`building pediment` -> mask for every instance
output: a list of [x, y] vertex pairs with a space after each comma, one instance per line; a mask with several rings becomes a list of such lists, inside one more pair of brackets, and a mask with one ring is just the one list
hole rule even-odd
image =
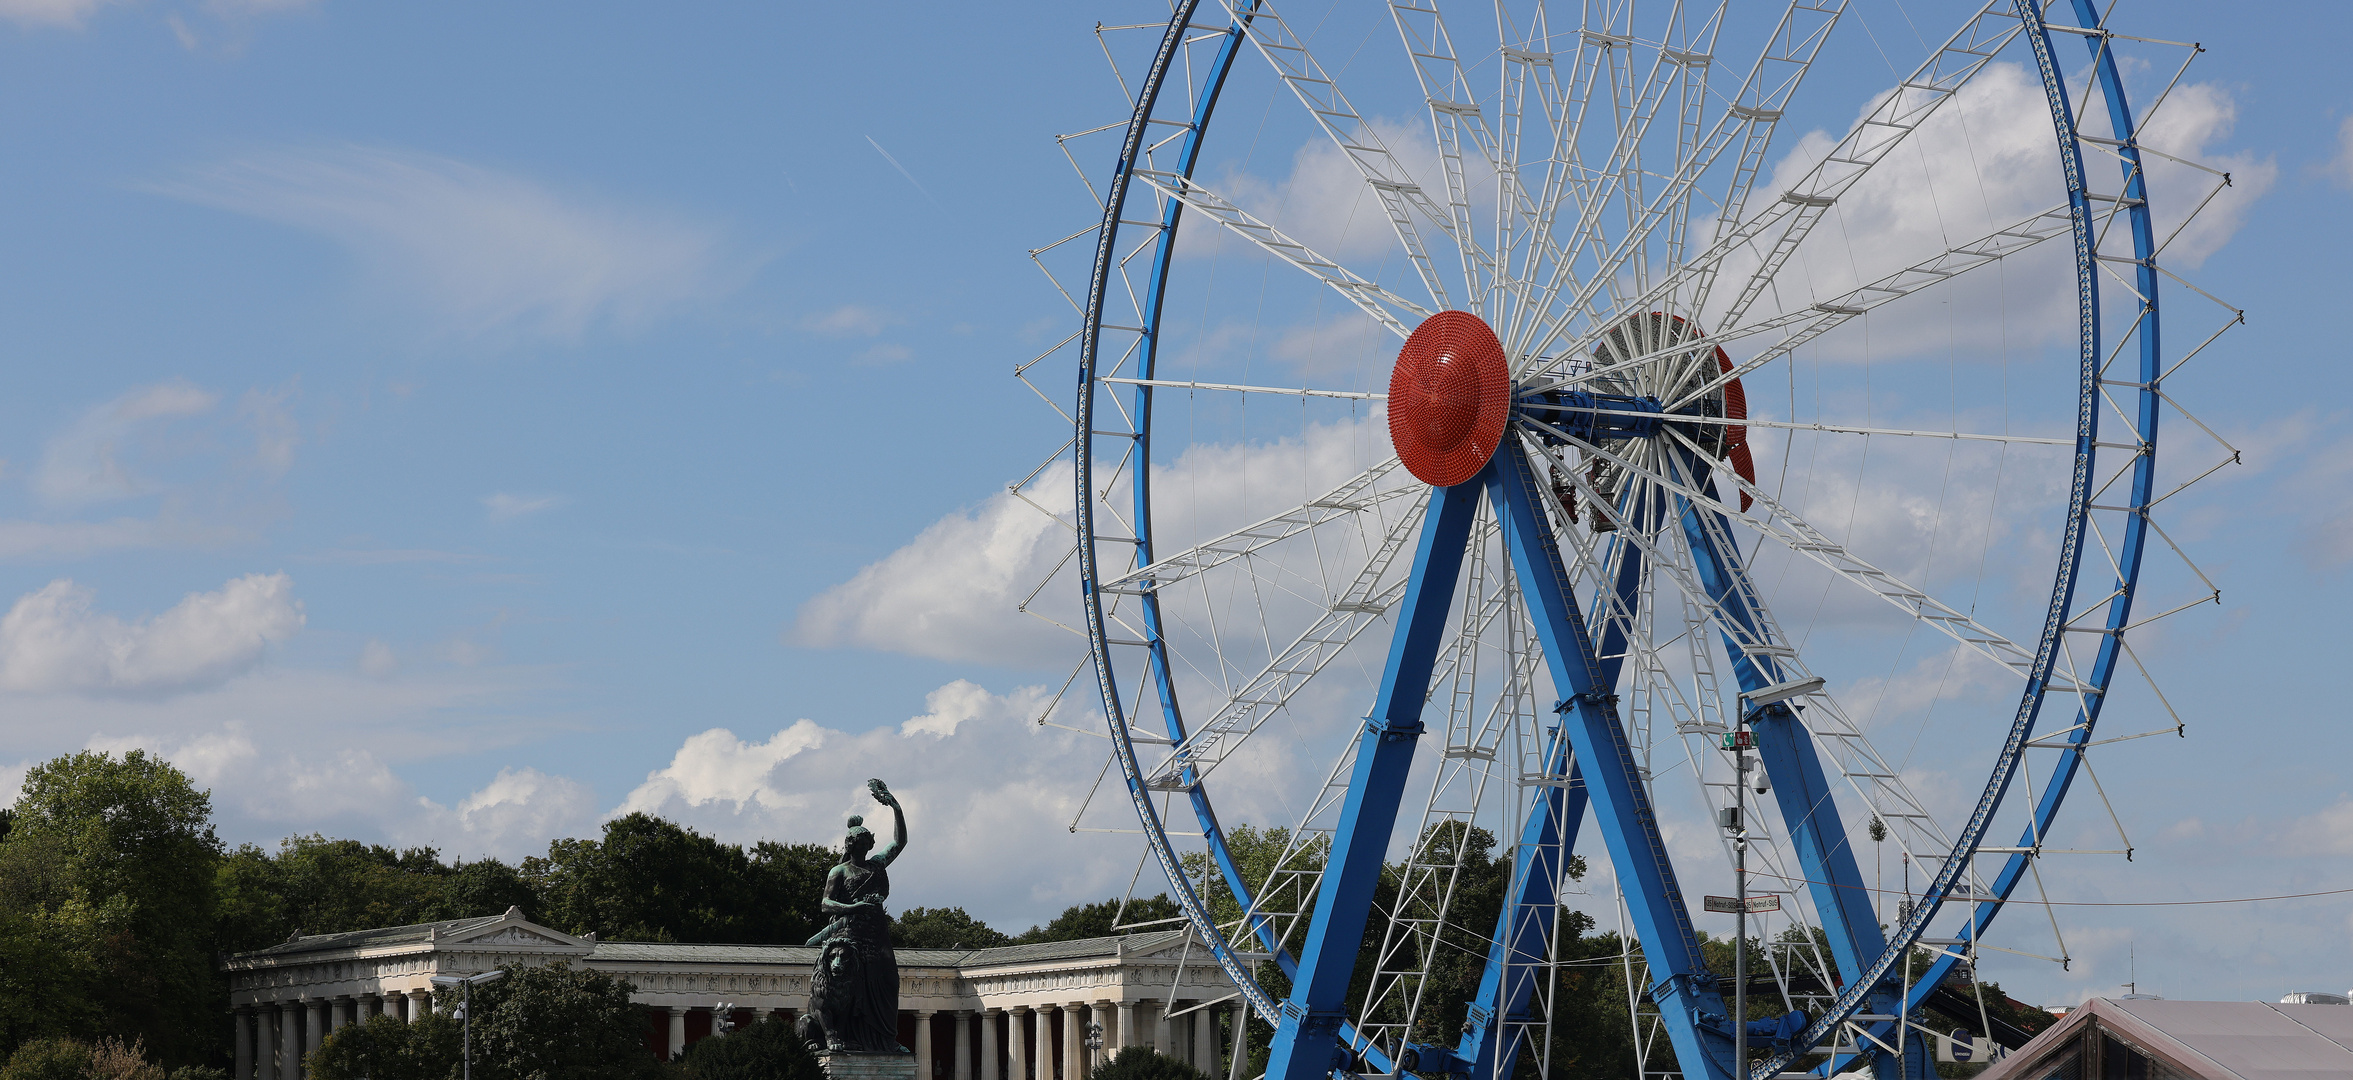
[[549, 949], [584, 953], [595, 946], [593, 938], [578, 937], [529, 922], [518, 912], [511, 911], [497, 922], [437, 938], [435, 943], [444, 949], [477, 947], [506, 949], [516, 947]]

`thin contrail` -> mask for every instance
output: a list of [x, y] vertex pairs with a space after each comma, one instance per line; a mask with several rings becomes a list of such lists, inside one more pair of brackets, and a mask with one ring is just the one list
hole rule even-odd
[[870, 136], [864, 136], [871, 146], [921, 193], [938, 208], [945, 209], [943, 205], [894, 157]]

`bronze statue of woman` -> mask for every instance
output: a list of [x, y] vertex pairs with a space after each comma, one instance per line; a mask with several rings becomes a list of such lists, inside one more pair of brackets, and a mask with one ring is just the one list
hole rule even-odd
[[876, 853], [875, 838], [860, 816], [849, 817], [841, 861], [829, 872], [820, 906], [833, 920], [807, 942], [811, 947], [823, 947], [836, 940], [847, 942], [849, 955], [836, 958], [830, 978], [819, 981], [831, 1001], [812, 1001], [811, 1012], [825, 1016], [824, 1049], [838, 1053], [906, 1053], [896, 1041], [898, 1021], [898, 977], [884, 902], [890, 893], [887, 868], [904, 849], [908, 833], [903, 809], [881, 780], [867, 781], [872, 798], [893, 811], [895, 840]]

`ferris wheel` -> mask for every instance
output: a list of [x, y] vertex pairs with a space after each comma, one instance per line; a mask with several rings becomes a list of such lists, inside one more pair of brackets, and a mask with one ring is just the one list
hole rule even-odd
[[[2240, 316], [2178, 273], [2227, 177], [2164, 139], [2195, 45], [2126, 34], [2091, 0], [1881, 8], [1847, 0], [1465, 5], [1176, 0], [1169, 15], [1096, 28], [1124, 107], [1100, 126], [1061, 138], [1099, 220], [1032, 253], [1079, 316], [1078, 330], [1020, 370], [1068, 425], [1069, 443], [1014, 492], [1061, 488], [1075, 545], [1047, 582], [1076, 595], [1086, 680], [1147, 849], [1199, 940], [1269, 1027], [1267, 1080], [1379, 1073], [1496, 1077], [1549, 1069], [1563, 1046], [1563, 980], [1601, 968], [1618, 981], [1636, 1069], [1714, 1078], [1872, 1067], [1882, 1076], [1934, 1075], [1918, 1014], [1967, 984], [1983, 958], [2065, 964], [2064, 932], [2038, 901], [2074, 860], [2130, 856], [2129, 830], [2094, 773], [2092, 748], [2184, 728], [2131, 643], [2144, 626], [2220, 595], [2159, 522], [2169, 500], [2237, 455], [2185, 409], [2176, 376]], [[1616, 953], [1574, 950], [1587, 930], [1615, 926]]]

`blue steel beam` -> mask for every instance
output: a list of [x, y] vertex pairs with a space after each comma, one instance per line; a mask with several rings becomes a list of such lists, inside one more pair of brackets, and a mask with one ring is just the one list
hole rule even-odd
[[[1837, 967], [1844, 979], [1852, 979], [1888, 947], [1863, 880], [1816, 746], [1790, 705], [1776, 702], [1749, 716], [1760, 763], [1770, 779], [1788, 843], [1797, 855]], [[1770, 657], [1749, 656], [1732, 630], [1758, 644], [1773, 645], [1764, 621], [1751, 604], [1752, 593], [1727, 521], [1720, 515], [1679, 497], [1681, 527], [1694, 557], [1701, 584], [1727, 624], [1719, 627], [1743, 694], [1785, 681], [1788, 677]], [[1894, 1056], [1878, 1049], [1871, 1056], [1876, 1076], [1933, 1076], [1924, 1039], [1907, 1041], [1903, 1072]], [[1897, 1015], [1902, 984], [1891, 975], [1870, 993], [1869, 1013]], [[1698, 488], [1707, 484], [1707, 466], [1692, 455], [1682, 454], [1683, 469]], [[1892, 1021], [1869, 1025], [1886, 1042], [1895, 1043]]]
[[[1569, 778], [1564, 786], [1547, 786], [1531, 807], [1515, 851], [1514, 878], [1495, 932], [1478, 990], [1467, 1011], [1465, 1027], [1450, 1064], [1480, 1080], [1508, 1080], [1516, 1066], [1519, 1037], [1535, 987], [1542, 980], [1560, 877], [1572, 852], [1587, 802], [1584, 782], [1565, 733], [1556, 727], [1544, 757], [1548, 776]], [[1600, 685], [1615, 688], [1621, 675], [1630, 624], [1627, 614], [1637, 609], [1643, 564], [1641, 547], [1612, 538], [1618, 569], [1613, 581], [1614, 603], [1605, 601], [1601, 643], [1597, 651]], [[1655, 518], [1659, 508], [1647, 501], [1621, 511], [1638, 529]], [[1630, 497], [1639, 497], [1645, 489], [1636, 488]]]
[[1437, 653], [1445, 632], [1482, 486], [1478, 477], [1454, 487], [1433, 488], [1375, 707], [1361, 734], [1347, 796], [1317, 893], [1316, 904], [1288, 998], [1278, 1019], [1265, 1080], [1322, 1080], [1348, 1063], [1342, 1041], [1345, 1001], [1419, 734]]
[[1725, 1080], [1733, 1075], [1732, 1044], [1724, 1005], [1699, 946], [1653, 810], [1578, 605], [1557, 542], [1541, 507], [1537, 476], [1525, 455], [1508, 446], [1488, 468], [1490, 493], [1504, 526], [1504, 537], [1536, 625], [1554, 686], [1567, 696], [1558, 707], [1619, 880], [1653, 981], [1647, 994], [1657, 1006], [1685, 1077]]

